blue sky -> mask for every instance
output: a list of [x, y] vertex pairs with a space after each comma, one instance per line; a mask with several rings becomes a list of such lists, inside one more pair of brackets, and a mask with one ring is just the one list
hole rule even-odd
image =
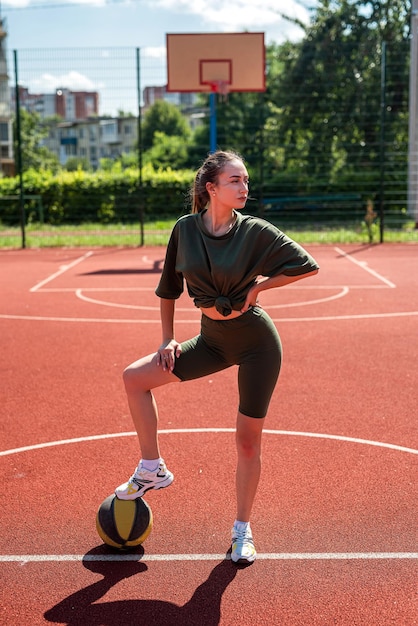
[[[281, 16], [281, 12], [304, 23], [309, 21], [309, 6], [313, 6], [316, 0], [0, 0], [2, 18], [6, 21], [8, 36], [6, 42], [10, 60], [13, 49], [18, 51], [19, 65], [19, 82], [33, 93], [51, 93], [58, 88], [64, 87], [74, 90], [100, 91], [102, 113], [114, 112], [119, 109], [133, 110], [135, 98], [134, 80], [129, 82], [130, 93], [119, 90], [119, 101], [110, 103], [109, 76], [100, 76], [98, 69], [90, 66], [87, 59], [77, 60], [76, 55], [71, 56], [71, 50], [86, 48], [141, 48], [141, 59], [146, 57], [150, 63], [141, 77], [141, 87], [166, 83], [165, 47], [166, 33], [233, 32], [251, 31], [265, 33], [265, 42], [281, 42], [287, 39], [295, 40], [301, 37], [303, 31]], [[66, 49], [67, 53], [48, 54], [37, 56], [29, 51], [47, 52], [52, 49]], [[36, 58], [43, 59], [37, 66]]]
[[280, 16], [280, 12], [306, 22], [309, 15], [306, 7], [315, 1], [274, 0], [1, 0], [1, 15], [7, 20], [8, 36], [8, 47], [12, 49], [107, 46], [164, 47], [166, 32], [233, 32], [246, 30], [266, 32], [266, 42], [298, 38], [302, 32]]

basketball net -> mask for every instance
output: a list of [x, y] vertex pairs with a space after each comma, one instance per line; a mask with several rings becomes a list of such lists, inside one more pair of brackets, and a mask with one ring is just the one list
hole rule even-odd
[[210, 82], [211, 92], [218, 94], [220, 102], [226, 102], [228, 98], [229, 90], [229, 83], [223, 80], [218, 80]]

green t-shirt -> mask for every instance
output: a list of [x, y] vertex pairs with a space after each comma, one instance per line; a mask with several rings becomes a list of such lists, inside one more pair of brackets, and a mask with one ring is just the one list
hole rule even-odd
[[292, 276], [304, 274], [318, 268], [317, 263], [303, 248], [266, 220], [236, 212], [236, 222], [229, 232], [219, 237], [211, 235], [205, 227], [202, 217], [202, 213], [185, 215], [178, 220], [174, 226], [167, 248], [164, 266], [156, 292], [158, 297], [168, 299], [177, 299], [183, 292], [185, 279], [189, 295], [196, 306], [205, 308], [214, 306], [226, 317], [232, 310], [240, 310], [251, 287], [259, 276], [271, 277], [280, 274]]

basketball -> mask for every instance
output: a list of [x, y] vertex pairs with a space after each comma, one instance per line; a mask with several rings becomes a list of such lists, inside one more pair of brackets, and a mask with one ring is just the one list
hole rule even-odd
[[96, 519], [96, 526], [98, 534], [105, 544], [121, 550], [126, 550], [142, 544], [151, 532], [153, 521], [152, 511], [148, 504], [141, 498], [127, 501], [118, 499], [113, 493], [105, 499], [100, 506], [97, 512]]

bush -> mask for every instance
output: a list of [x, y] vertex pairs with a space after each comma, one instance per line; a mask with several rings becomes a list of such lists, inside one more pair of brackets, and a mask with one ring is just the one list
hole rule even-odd
[[[141, 188], [138, 168], [116, 168], [110, 171], [100, 170], [94, 173], [78, 170], [74, 172], [62, 171], [55, 175], [51, 172], [30, 170], [23, 175], [24, 195], [40, 196], [43, 209], [44, 222], [55, 225], [91, 222], [113, 223], [138, 221], [140, 214], [149, 215], [179, 216], [188, 210], [187, 196], [193, 179], [193, 172], [189, 171], [155, 170], [150, 164], [143, 167]], [[17, 177], [0, 179], [0, 222], [11, 225], [19, 223], [19, 199], [5, 200], [4, 196], [19, 196], [19, 181]], [[33, 200], [25, 199], [26, 221], [39, 221], [38, 208]]]

